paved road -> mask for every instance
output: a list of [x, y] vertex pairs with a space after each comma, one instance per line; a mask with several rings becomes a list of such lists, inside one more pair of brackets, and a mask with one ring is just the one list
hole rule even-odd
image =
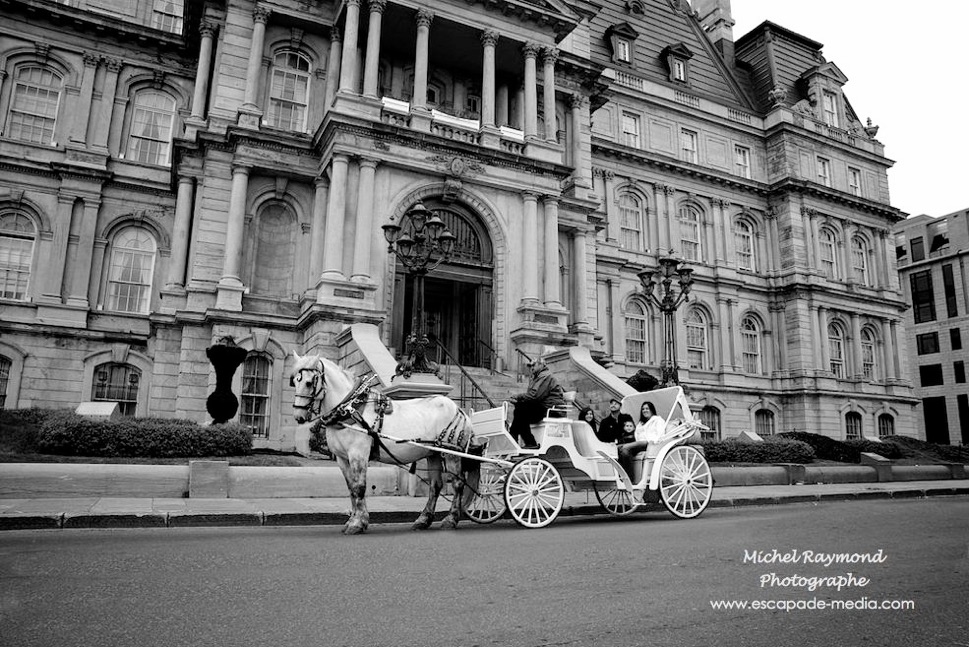
[[[969, 569], [969, 496], [907, 501], [868, 501], [708, 510], [701, 518], [685, 522], [660, 511], [624, 521], [596, 518], [561, 520], [544, 530], [526, 531], [504, 521], [489, 527], [464, 526], [456, 532], [413, 533], [398, 525], [375, 526], [366, 537], [344, 538], [335, 527], [16, 531], [0, 534], [0, 645], [37, 646], [320, 645], [490, 646], [595, 645], [703, 646], [926, 645], [969, 645], [969, 618], [964, 611]], [[711, 600], [912, 600], [914, 611], [712, 610]], [[867, 586], [811, 591], [790, 587], [759, 588], [760, 577], [773, 572], [780, 578], [798, 574], [812, 579], [850, 573], [871, 580]], [[884, 559], [881, 563], [824, 565], [804, 562], [807, 549], [821, 553], [858, 553]], [[792, 563], [745, 564], [746, 551], [798, 551]]]

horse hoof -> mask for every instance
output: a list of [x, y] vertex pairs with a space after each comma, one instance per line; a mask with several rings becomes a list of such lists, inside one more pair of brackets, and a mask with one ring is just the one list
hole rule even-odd
[[429, 529], [432, 523], [432, 519], [429, 515], [421, 514], [418, 518], [412, 525], [411, 529], [415, 531], [424, 530]]
[[344, 530], [344, 534], [349, 535], [353, 535], [362, 534], [366, 532], [366, 528], [362, 526], [358, 525], [350, 525]]
[[441, 528], [445, 530], [452, 530], [456, 529], [458, 525], [458, 521], [450, 516], [446, 516], [441, 525]]

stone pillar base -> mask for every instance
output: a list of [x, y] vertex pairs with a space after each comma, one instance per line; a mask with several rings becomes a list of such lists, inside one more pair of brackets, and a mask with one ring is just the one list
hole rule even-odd
[[316, 302], [323, 305], [340, 306], [356, 309], [372, 310], [376, 309], [376, 292], [377, 286], [371, 282], [349, 281], [342, 278], [324, 277], [319, 280], [316, 290]]
[[236, 279], [223, 279], [219, 284], [217, 289], [216, 308], [220, 310], [226, 310], [242, 312], [242, 297], [246, 289], [244, 285]]
[[255, 130], [260, 129], [261, 120], [263, 113], [257, 106], [248, 104], [242, 106], [239, 110], [237, 118], [237, 125], [244, 128]]
[[435, 375], [424, 373], [414, 373], [408, 378], [398, 375], [393, 378], [390, 385], [383, 390], [384, 394], [395, 400], [419, 398], [434, 395], [447, 395], [452, 391], [453, 387], [445, 383]]
[[410, 125], [411, 129], [423, 132], [430, 132], [433, 119], [431, 111], [426, 108], [419, 108], [411, 107], [410, 112]]

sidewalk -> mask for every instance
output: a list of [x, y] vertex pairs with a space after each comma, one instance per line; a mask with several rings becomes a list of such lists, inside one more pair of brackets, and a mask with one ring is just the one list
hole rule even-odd
[[[349, 502], [347, 497], [249, 499], [235, 498], [166, 498], [73, 497], [53, 498], [0, 499], [0, 530], [47, 529], [164, 527], [341, 525], [346, 521]], [[710, 504], [710, 508], [873, 499], [901, 499], [969, 495], [969, 479], [871, 483], [842, 483], [803, 485], [715, 486]], [[426, 502], [424, 498], [401, 496], [368, 496], [371, 524], [412, 523]], [[561, 516], [607, 515], [591, 492], [566, 493]], [[442, 518], [448, 506], [442, 497], [438, 504], [438, 519]], [[659, 503], [647, 510], [668, 514]], [[462, 525], [475, 525], [469, 521], [463, 521]]]

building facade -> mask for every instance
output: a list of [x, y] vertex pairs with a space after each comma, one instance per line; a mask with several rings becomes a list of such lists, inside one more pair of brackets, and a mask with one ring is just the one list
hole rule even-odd
[[889, 204], [885, 151], [842, 93], [846, 78], [812, 40], [768, 22], [734, 42], [729, 0], [670, 0], [451, 2], [210, 0], [185, 4], [172, 0], [9, 0], [0, 30], [0, 344], [6, 407], [71, 406], [86, 400], [119, 400], [125, 413], [206, 419], [204, 400], [215, 384], [204, 349], [227, 336], [250, 352], [236, 378], [242, 419], [267, 446], [291, 445], [291, 392], [285, 378], [292, 350], [345, 358], [352, 324], [375, 324], [383, 344], [398, 353], [410, 328], [411, 279], [387, 249], [379, 228], [420, 202], [441, 217], [457, 238], [453, 257], [426, 279], [428, 328], [448, 353], [464, 366], [515, 366], [517, 353], [579, 346], [619, 377], [657, 368], [663, 360], [662, 317], [643, 296], [637, 273], [674, 254], [694, 268], [694, 293], [675, 315], [680, 378], [715, 433], [810, 431], [841, 438], [882, 433], [916, 434], [902, 322], [905, 309], [888, 234], [901, 215]]
[[969, 359], [969, 352], [963, 348], [963, 329], [969, 335], [969, 298], [967, 294], [967, 250], [969, 246], [969, 209], [936, 218], [922, 215], [905, 220], [897, 225], [895, 231], [896, 254], [903, 291], [911, 308], [906, 314], [905, 326], [913, 342], [909, 347], [909, 362], [913, 369], [914, 392], [920, 401], [920, 417], [927, 441], [945, 444], [969, 444], [969, 389], [966, 385], [966, 363]]

